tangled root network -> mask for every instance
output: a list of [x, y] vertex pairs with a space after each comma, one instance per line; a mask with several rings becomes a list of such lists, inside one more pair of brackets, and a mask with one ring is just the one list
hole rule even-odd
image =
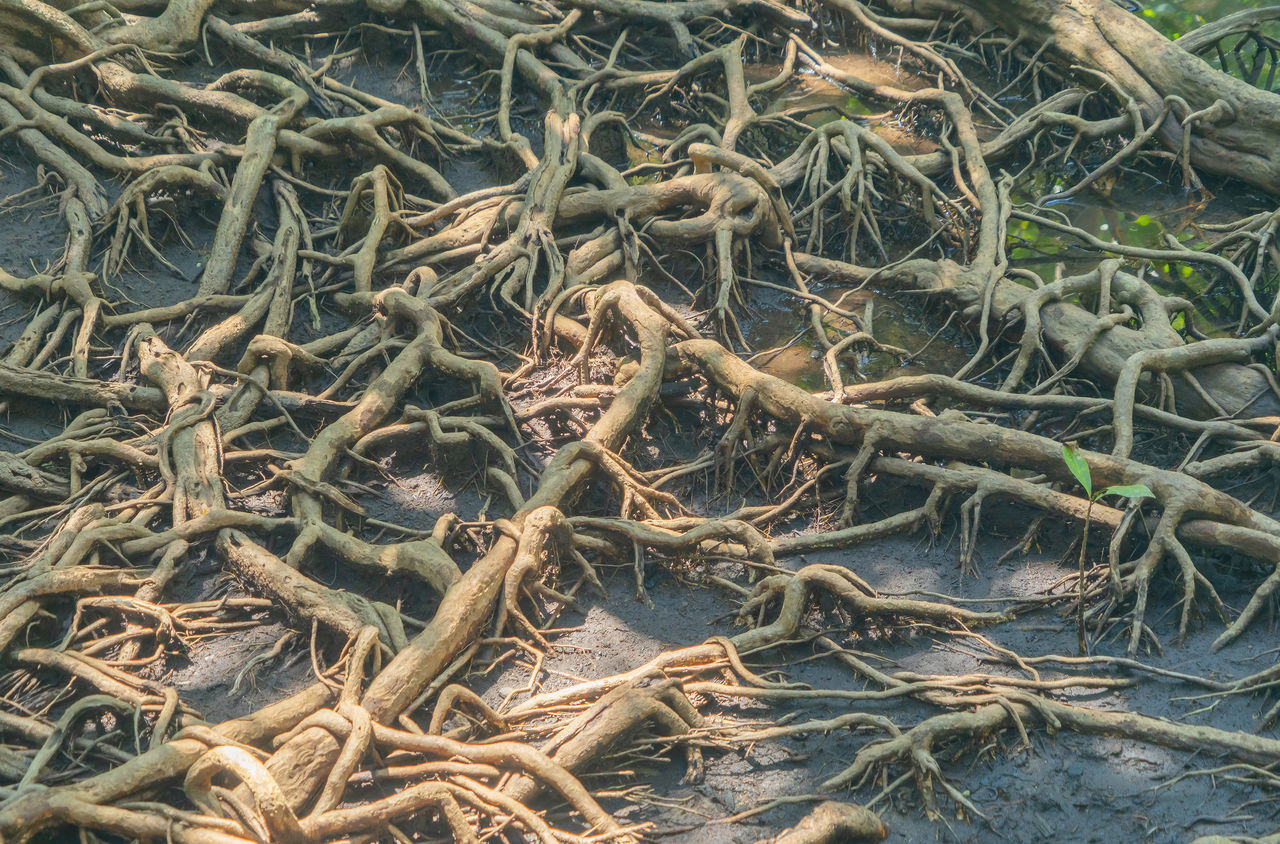
[[[1274, 791], [1280, 739], [1091, 703], [1088, 694], [1156, 680], [1193, 686], [1211, 701], [1266, 691], [1280, 670], [1206, 679], [1142, 663], [1168, 641], [1210, 629], [1216, 650], [1265, 625], [1280, 579], [1280, 523], [1274, 517], [1280, 414], [1276, 367], [1279, 278], [1280, 102], [1270, 10], [1242, 11], [1172, 41], [1112, 0], [330, 0], [0, 1], [0, 170], [4, 175], [3, 303], [19, 315], [0, 364], [8, 450], [0, 452], [0, 732], [0, 834], [4, 841], [322, 842], [637, 841], [665, 833], [631, 810], [656, 794], [634, 783], [675, 753], [690, 784], [718, 757], [814, 734], [857, 733], [861, 743], [812, 789], [756, 808], [812, 803], [786, 844], [884, 838], [876, 803], [910, 795], [936, 823], [984, 818], [984, 802], [963, 784], [964, 766], [1048, 732], [1105, 735], [1182, 751], [1194, 771]], [[899, 533], [958, 537], [960, 575], [974, 579], [995, 503], [1032, 525], [1014, 552], [1057, 539], [1070, 566], [1051, 588], [997, 602], [879, 591], [852, 547]], [[695, 618], [659, 652], [586, 677], [553, 668], [572, 621], [618, 583], [652, 606], [699, 585], [732, 602], [733, 635], [711, 636]], [[1077, 227], [1058, 206], [1138, 173], [1173, 182], [1192, 206], [1227, 188], [1260, 206], [1139, 247]], [[964, 355], [949, 371], [875, 378], [858, 361], [916, 358], [866, 303], [869, 290], [915, 312]], [[961, 675], [906, 670], [875, 650], [924, 634], [1002, 665]], [[762, 301], [790, 310], [816, 368], [809, 380], [780, 377], [758, 329]], [[1026, 624], [1063, 626], [1082, 654], [1018, 654], [999, 639]], [[1015, 260], [1016, 232], [1053, 236], [1072, 257], [1039, 274]], [[221, 695], [192, 694], [178, 678], [228, 659]], [[847, 680], [828, 690], [794, 682], [786, 672], [817, 659]], [[1222, 325], [1205, 326], [1202, 302], [1161, 280], [1204, 277]], [[1238, 607], [1219, 598], [1225, 569], [1248, 582]], [[816, 105], [782, 95], [808, 83], [838, 94]], [[836, 705], [832, 718], [794, 717], [797, 704]], [[1150, 492], [1131, 501], [1099, 492], [1117, 484]], [[1063, 460], [1073, 442], [1091, 486]]]

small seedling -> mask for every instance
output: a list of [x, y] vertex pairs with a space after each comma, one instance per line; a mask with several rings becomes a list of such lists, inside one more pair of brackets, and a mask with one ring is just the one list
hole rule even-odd
[[1108, 495], [1115, 495], [1131, 500], [1155, 497], [1152, 491], [1143, 484], [1113, 485], [1097, 491], [1093, 491], [1090, 467], [1077, 448], [1070, 444], [1064, 444], [1063, 449], [1063, 459], [1069, 470], [1086, 492], [1088, 502], [1078, 562], [1078, 596], [1077, 619], [1078, 647], [1081, 655], [1087, 655], [1087, 646], [1084, 623], [1084, 602], [1085, 558], [1090, 528], [1092, 505]]

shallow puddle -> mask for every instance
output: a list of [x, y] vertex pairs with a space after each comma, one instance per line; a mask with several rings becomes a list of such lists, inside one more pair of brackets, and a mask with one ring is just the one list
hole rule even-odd
[[[881, 344], [906, 350], [908, 356], [863, 347], [845, 354], [840, 360], [841, 376], [846, 386], [899, 376], [954, 372], [967, 362], [971, 352], [960, 329], [948, 325], [927, 310], [924, 299], [892, 298], [871, 290], [833, 287], [821, 290], [819, 295], [866, 320], [868, 305], [872, 310], [872, 333]], [[753, 362], [760, 370], [816, 392], [829, 389], [823, 373], [823, 352], [816, 344], [810, 324], [807, 305], [781, 296], [773, 298], [760, 297], [752, 302], [753, 319], [743, 327], [751, 347], [760, 350]], [[834, 314], [824, 320], [833, 340], [853, 330], [852, 322]]]

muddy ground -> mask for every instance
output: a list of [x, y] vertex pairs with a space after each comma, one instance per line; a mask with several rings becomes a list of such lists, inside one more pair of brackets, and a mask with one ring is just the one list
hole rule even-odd
[[[1267, 794], [1197, 776], [1168, 784], [1182, 774], [1212, 766], [1212, 761], [1128, 740], [1034, 731], [1028, 748], [1013, 734], [985, 747], [960, 747], [943, 769], [988, 816], [988, 821], [949, 815], [929, 821], [915, 795], [908, 791], [877, 805], [892, 842], [955, 841], [1184, 842], [1205, 834], [1253, 834], [1275, 827], [1280, 808]], [[622, 818], [655, 822], [654, 838], [674, 842], [754, 842], [785, 829], [805, 814], [812, 803], [783, 806], [732, 824], [718, 821], [785, 796], [813, 794], [821, 781], [846, 766], [866, 738], [839, 731], [826, 736], [766, 743], [741, 751], [709, 751], [705, 781], [683, 786], [684, 758], [636, 772], [630, 796], [637, 806], [613, 805]], [[653, 609], [636, 600], [631, 570], [619, 570], [607, 583], [609, 601], [594, 600], [585, 614], [567, 614], [564, 624], [578, 627], [557, 641], [571, 650], [545, 662], [540, 691], [568, 684], [571, 677], [600, 676], [629, 669], [664, 650], [735, 632], [730, 597], [693, 584], [697, 573], [659, 574], [649, 580]], [[960, 576], [946, 532], [936, 544], [920, 536], [881, 540], [848, 552], [806, 555], [807, 561], [849, 565], [883, 594], [945, 594], [962, 599], [1015, 599], [1043, 592], [1074, 569], [1074, 559], [1062, 560], [1068, 537], [1047, 535], [1038, 550], [995, 564], [1021, 533], [1015, 517], [981, 541], [979, 577]], [[1188, 683], [1129, 674], [1137, 684], [1115, 691], [1080, 690], [1063, 696], [1095, 707], [1135, 711], [1192, 724], [1250, 731], [1273, 701], [1260, 698], [1195, 699], [1205, 691]], [[1147, 665], [1219, 680], [1251, 673], [1273, 662], [1274, 628], [1262, 626], [1219, 655], [1208, 651], [1217, 625], [1202, 626], [1183, 643], [1175, 645], [1176, 617], [1166, 612], [1157, 629], [1167, 643], [1164, 655], [1144, 655]], [[889, 668], [944, 674], [1001, 670], [982, 649], [927, 630], [874, 642], [834, 630], [848, 647], [875, 654]], [[1025, 655], [1075, 654], [1074, 628], [1055, 611], [1045, 611], [984, 634], [1001, 646]], [[848, 671], [819, 656], [821, 648], [796, 647], [784, 669], [792, 680], [829, 690], [850, 689]], [[788, 713], [798, 720], [829, 718], [850, 710], [847, 702], [835, 701], [774, 704], [773, 718]], [[855, 706], [908, 722], [928, 714], [926, 706], [897, 701]], [[528, 683], [528, 669], [514, 669], [493, 679], [487, 699], [494, 703]], [[1249, 578], [1223, 571], [1224, 600], [1235, 606], [1249, 595]], [[1123, 641], [1111, 639], [1096, 652], [1123, 656]], [[1173, 594], [1161, 596], [1161, 609], [1173, 607]], [[751, 710], [720, 710], [748, 719]], [[856, 794], [866, 801], [878, 790], [868, 789]]]
[[[1180, 776], [1214, 766], [1214, 762], [1136, 742], [1033, 731], [1027, 747], [1015, 733], [983, 747], [953, 747], [943, 770], [988, 815], [987, 821], [954, 814], [928, 819], [910, 787], [877, 804], [893, 842], [978, 841], [1183, 842], [1204, 834], [1266, 834], [1280, 824], [1280, 806], [1265, 793], [1208, 776]], [[683, 785], [684, 761], [622, 759], [632, 775], [587, 781], [608, 796], [606, 804], [623, 822], [653, 822], [652, 838], [672, 842], [753, 842], [786, 828], [811, 808], [808, 802], [793, 802], [732, 823], [723, 820], [781, 797], [811, 795], [823, 779], [847, 765], [867, 735], [841, 732], [819, 738], [773, 742], [737, 750], [708, 746], [705, 780]], [[718, 571], [715, 560], [652, 560], [643, 580], [652, 606], [637, 598], [632, 567], [607, 570], [608, 598], [585, 592], [581, 609], [565, 609], [555, 650], [530, 684], [529, 664], [511, 659], [487, 675], [468, 678], [494, 705], [585, 678], [623, 672], [670, 648], [733, 632], [734, 597], [703, 581]], [[780, 561], [789, 568], [817, 562], [847, 565], [884, 594], [941, 594], [1003, 607], [1045, 592], [1074, 570], [1073, 544], [1079, 525], [1048, 525], [1030, 551], [996, 562], [1017, 540], [1031, 515], [990, 504], [973, 577], [958, 571], [955, 509], [941, 532], [877, 541], [843, 552]], [[183, 658], [165, 663], [162, 676], [211, 721], [247, 714], [311, 682], [305, 634], [286, 644], [279, 658], [245, 668], [290, 630], [282, 617], [264, 608], [259, 626], [198, 639]], [[1175, 642], [1177, 593], [1159, 590], [1150, 617], [1165, 652], [1142, 656], [1152, 666], [1216, 680], [1247, 675], [1274, 663], [1274, 626], [1257, 624], [1220, 654], [1207, 647], [1222, 629], [1218, 619], [1200, 620], [1186, 642]], [[1135, 681], [1129, 688], [1063, 695], [1095, 705], [1232, 730], [1254, 730], [1273, 701], [1264, 697], [1204, 698], [1201, 687], [1171, 679], [1119, 673]], [[444, 512], [477, 513], [485, 504], [473, 487], [410, 453], [392, 456], [389, 477], [369, 504], [371, 515], [426, 529]], [[835, 639], [895, 668], [933, 673], [999, 671], [980, 644], [920, 628], [885, 638], [861, 630], [829, 629]], [[807, 345], [786, 342], [803, 328], [797, 304], [760, 292], [744, 329], [758, 347], [783, 346], [763, 368], [799, 383], [821, 385], [820, 371]], [[39, 271], [63, 240], [54, 200], [27, 198], [0, 208], [0, 266]], [[151, 306], [189, 298], [200, 250], [173, 238], [165, 255], [180, 272], [145, 263], [113, 282], [125, 297]], [[1020, 655], [1075, 654], [1075, 628], [1057, 607], [1027, 614], [985, 635]], [[1120, 199], [1094, 194], [1076, 203], [1081, 218], [1092, 213], [1103, 227], [1165, 210], [1167, 222], [1186, 209], [1185, 196], [1150, 183]], [[880, 340], [918, 350], [942, 324], [920, 304], [875, 298]], [[796, 646], [783, 669], [792, 680], [835, 692], [850, 689], [850, 675], [810, 646]], [[413, 100], [416, 87], [394, 67], [352, 59], [338, 76], [393, 99]], [[201, 559], [190, 559], [169, 598], [175, 602], [245, 594]], [[17, 400], [7, 406], [0, 433], [16, 444], [57, 433], [65, 419]], [[972, 338], [952, 327], [910, 363], [909, 372], [952, 372], [972, 354]], [[1229, 606], [1238, 610], [1260, 579], [1259, 571], [1222, 561], [1206, 570]], [[35, 168], [12, 147], [0, 145], [0, 195], [14, 195], [36, 183]], [[826, 702], [756, 704], [762, 716], [823, 719], [850, 710], [835, 696]], [[351, 584], [372, 599], [402, 600], [407, 615], [429, 619], [432, 605], [397, 582]], [[499, 174], [490, 163], [467, 159], [444, 169], [459, 191], [495, 182]], [[845, 114], [860, 107], [817, 84], [779, 96], [790, 106], [803, 99]], [[895, 701], [854, 705], [906, 724], [932, 713], [923, 704]], [[466, 85], [442, 78], [435, 104], [457, 116], [470, 106]], [[30, 313], [24, 304], [5, 302], [0, 341], [13, 341]], [[900, 80], [896, 67], [862, 54], [846, 57], [848, 65]], [[872, 355], [861, 361], [861, 372], [875, 378], [899, 366], [896, 360]], [[1124, 626], [1097, 644], [1098, 654], [1123, 654]], [[921, 149], [928, 141], [890, 125], [894, 142]], [[188, 236], [207, 237], [214, 221], [184, 220]], [[905, 493], [873, 483], [868, 506]], [[1027, 252], [1022, 265], [1051, 268], [1058, 258]], [[669, 436], [709, 444], [713, 433], [672, 430]], [[1229, 189], [1219, 201], [1248, 204], [1258, 198]], [[750, 719], [753, 708], [708, 710]], [[870, 801], [879, 789], [866, 787], [851, 799]], [[342, 576], [319, 565], [315, 577]], [[860, 310], [874, 297], [868, 293], [853, 303]], [[265, 499], [257, 504], [269, 511], [280, 502]], [[1095, 535], [1095, 557], [1106, 538]]]

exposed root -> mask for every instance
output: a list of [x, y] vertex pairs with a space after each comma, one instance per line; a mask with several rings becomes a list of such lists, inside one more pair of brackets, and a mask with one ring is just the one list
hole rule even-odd
[[[0, 271], [2, 295], [33, 309], [0, 362], [6, 419], [50, 403], [76, 410], [38, 420], [41, 437], [0, 453], [0, 649], [16, 671], [0, 705], [0, 836], [14, 843], [63, 834], [200, 842], [530, 838], [541, 841], [638, 841], [585, 783], [678, 748], [693, 784], [724, 747], [846, 730], [877, 731], [825, 788], [915, 785], [935, 818], [947, 801], [975, 819], [984, 809], [946, 768], [946, 751], [1065, 729], [1220, 755], [1262, 783], [1280, 748], [1272, 739], [1063, 702], [1062, 696], [1138, 683], [1121, 669], [1235, 696], [1274, 686], [1274, 667], [1237, 680], [1206, 680], [1121, 658], [1024, 658], [975, 632], [1068, 600], [1098, 632], [1125, 623], [1129, 656], [1169, 632], [1153, 610], [1165, 579], [1179, 585], [1177, 637], [1187, 637], [1203, 605], [1222, 619], [1221, 649], [1265, 615], [1280, 587], [1280, 523], [1275, 519], [1280, 393], [1276, 375], [1280, 212], [1264, 211], [1144, 246], [1104, 239], [1071, 223], [1052, 204], [1164, 159], [1198, 197], [1214, 172], [1280, 191], [1276, 46], [1259, 28], [1273, 12], [1244, 12], [1170, 42], [1110, 0], [820, 0], [801, 9], [766, 0], [508, 2], [437, 0], [246, 6], [224, 20], [208, 0], [55, 6], [36, 0], [0, 0], [0, 143], [40, 168], [0, 211], [43, 205], [67, 236], [60, 251]], [[960, 573], [976, 575], [980, 537], [1007, 503], [1032, 510], [1022, 553], [1056, 520], [1110, 529], [1107, 558], [1035, 597], [988, 605], [880, 594], [854, 557], [811, 562], [801, 556], [958, 521]], [[543, 686], [563, 630], [554, 626], [621, 560], [648, 602], [654, 567], [734, 595], [739, 632], [672, 648], [618, 673]], [[316, 685], [240, 719], [208, 725], [171, 683], [179, 655], [268, 621], [281, 624], [230, 671], [237, 696], [265, 663], [298, 658]], [[891, 364], [921, 359], [925, 348], [896, 339], [866, 288], [936, 305], [973, 334], [955, 371], [870, 380], [864, 353]], [[896, 669], [859, 650], [926, 631], [988, 652], [1007, 672], [928, 674]], [[766, 296], [798, 304], [814, 390], [764, 371], [789, 344], [752, 356]], [[882, 839], [886, 830], [869, 806], [825, 802], [774, 844]], [[1014, 226], [1052, 233], [1086, 256], [1041, 278], [1016, 261]], [[420, 103], [337, 80], [338, 68], [378, 66], [383, 52], [412, 67]], [[1231, 619], [1206, 548], [1266, 565], [1241, 614]], [[1123, 510], [1082, 497], [1061, 446], [1077, 440], [1093, 486], [1146, 484], [1156, 500]], [[785, 664], [799, 642], [859, 679], [857, 687], [813, 688], [791, 680]], [[893, 85], [847, 68], [834, 49], [850, 32], [894, 51]], [[788, 701], [840, 701], [849, 711], [791, 722], [745, 721], [734, 700], [761, 710]], [[813, 119], [823, 108], [788, 103], [796, 83], [830, 84], [849, 119]], [[488, 698], [482, 677], [514, 657], [533, 663], [525, 688]], [[865, 707], [905, 697], [936, 712], [908, 729]], [[1061, 190], [1022, 204], [1045, 188], [1001, 170], [1029, 151]], [[1228, 304], [1231, 336], [1204, 337], [1195, 319], [1215, 295]], [[444, 113], [434, 88], [460, 78], [475, 100]], [[1194, 302], [1155, 278], [1203, 274]], [[887, 117], [919, 129], [914, 148], [885, 132]], [[240, 63], [223, 75], [194, 67], [199, 55]], [[412, 486], [432, 475], [446, 496]]]

